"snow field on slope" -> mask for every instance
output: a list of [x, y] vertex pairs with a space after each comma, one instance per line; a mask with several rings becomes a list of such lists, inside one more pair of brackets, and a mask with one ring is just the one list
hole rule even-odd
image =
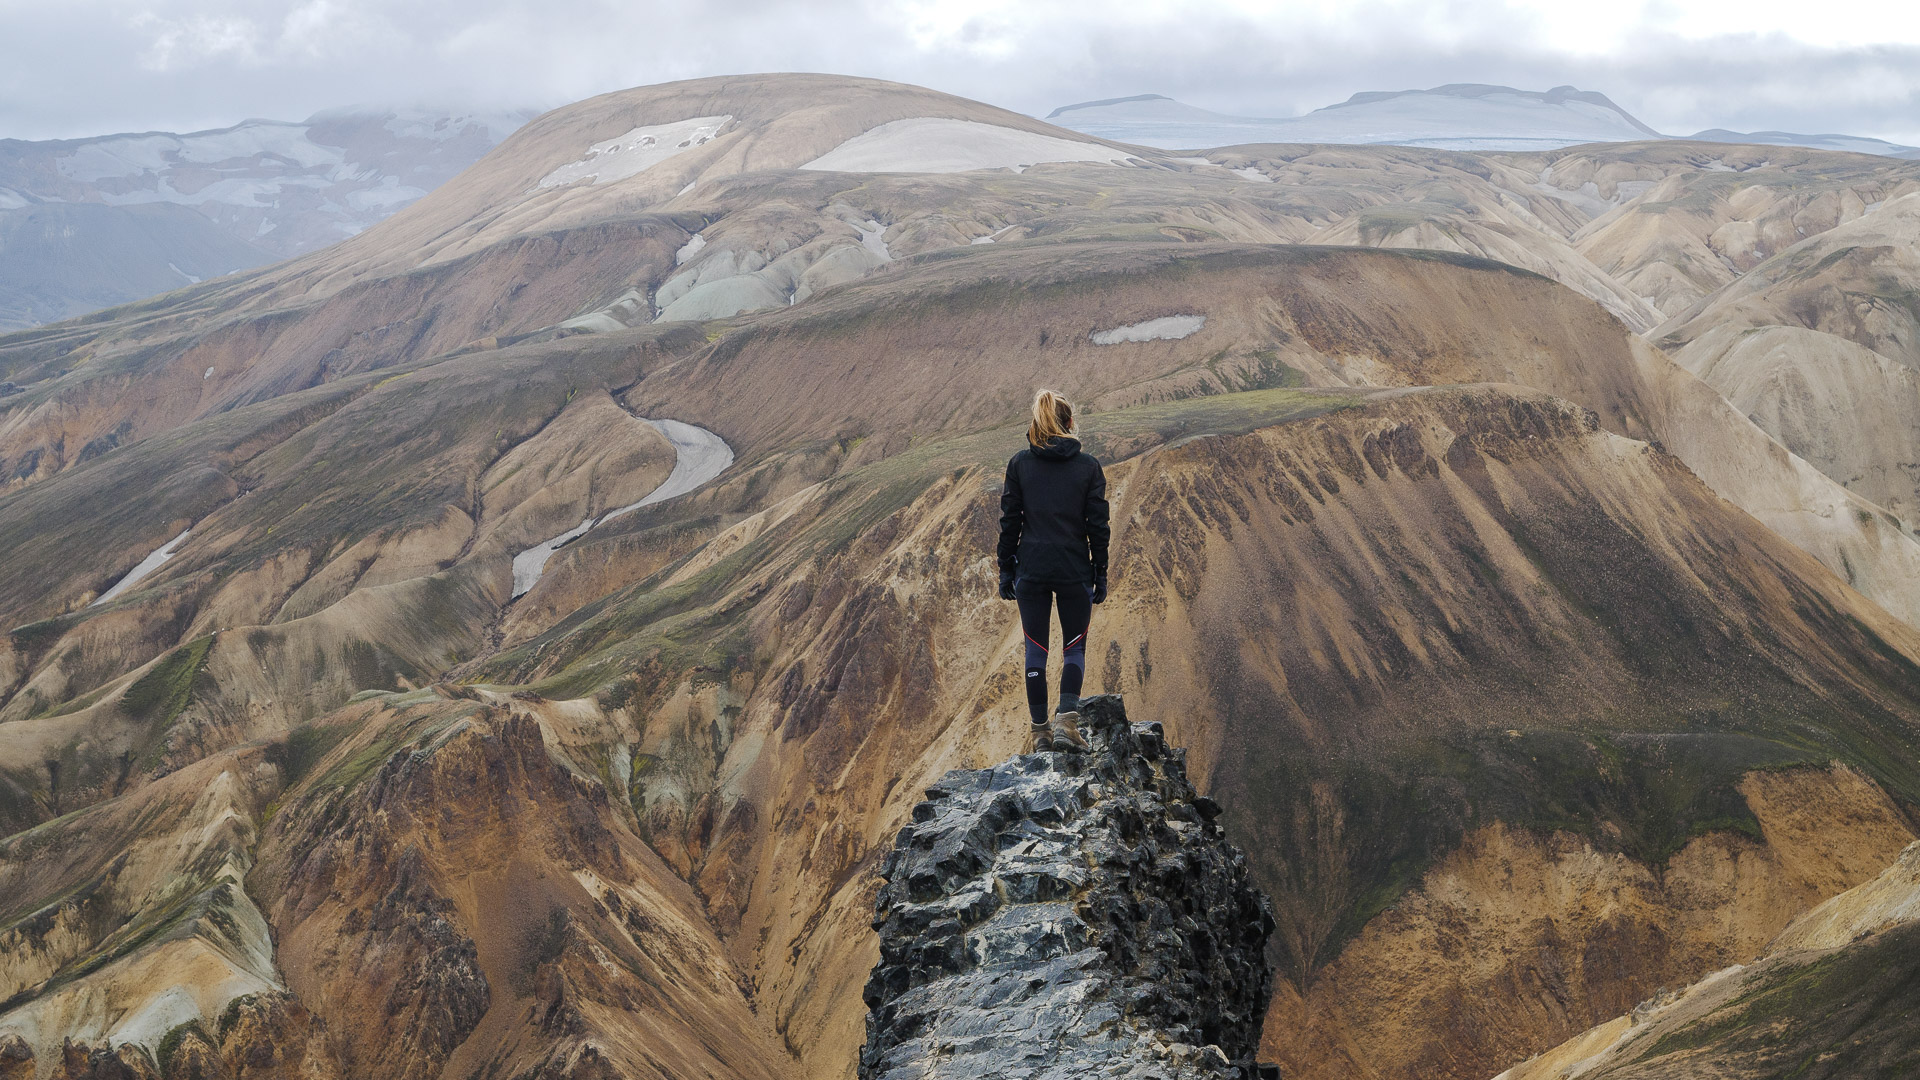
[[876, 220], [870, 218], [853, 224], [859, 235], [859, 242], [863, 248], [882, 262], [891, 262], [894, 258], [884, 238], [885, 226]]
[[616, 181], [634, 176], [679, 154], [713, 140], [734, 117], [730, 114], [694, 118], [666, 124], [637, 127], [618, 137], [591, 144], [583, 158], [555, 168], [539, 181], [537, 187], [542, 189], [560, 186], [584, 179], [596, 184]]
[[1163, 317], [1091, 333], [1091, 341], [1098, 346], [1161, 340], [1181, 340], [1197, 332], [1205, 325], [1205, 315], [1176, 315]]
[[675, 451], [675, 464], [666, 480], [641, 500], [609, 511], [597, 519], [590, 516], [578, 526], [518, 554], [513, 558], [513, 596], [517, 598], [529, 591], [538, 580], [554, 551], [593, 528], [638, 509], [693, 491], [722, 472], [732, 463], [734, 454], [724, 440], [712, 432], [679, 420], [643, 420], [665, 436]]
[[1271, 142], [1286, 143], [1385, 144], [1485, 150], [1538, 149], [1589, 142], [1635, 141], [1654, 138], [1611, 109], [1585, 101], [1546, 102], [1526, 95], [1496, 93], [1467, 98], [1443, 94], [1413, 93], [1376, 101], [1330, 106], [1298, 117], [1264, 119], [1211, 114], [1169, 102], [1135, 102], [1072, 110], [1054, 118], [1062, 126], [1105, 138], [1167, 148], [1221, 146]]
[[[813, 246], [798, 247], [773, 258], [764, 252], [723, 249], [695, 258], [709, 246], [699, 237], [681, 248], [688, 268], [675, 274], [654, 293], [658, 321], [720, 319], [748, 311], [766, 310], [802, 301], [821, 289], [853, 280], [894, 260], [885, 238], [886, 225], [871, 217], [853, 217], [854, 211], [841, 207], [842, 220], [851, 228], [858, 242], [829, 247], [824, 252]], [[622, 317], [622, 325], [638, 325]]]
[[[253, 120], [225, 129], [183, 134], [144, 133], [20, 145], [24, 161], [43, 162], [60, 178], [36, 192], [33, 201], [87, 201], [122, 206], [162, 203], [217, 208], [234, 213], [210, 213], [224, 231], [244, 240], [262, 238], [288, 222], [302, 222], [301, 236], [267, 249], [283, 255], [300, 253], [328, 240], [350, 236], [422, 196], [465, 163], [474, 147], [448, 149], [449, 140], [482, 138], [489, 146], [520, 123], [510, 117], [474, 118], [389, 113], [377, 128], [368, 126], [369, 114], [338, 109], [301, 123]], [[4, 192], [0, 192], [0, 209], [9, 208]], [[242, 237], [241, 228], [254, 229], [252, 237]]]
[[192, 530], [189, 528], [155, 551], [150, 554], [98, 598], [89, 606], [96, 606], [107, 602], [122, 594], [173, 556], [178, 548], [189, 536]]
[[1003, 168], [1020, 169], [1043, 162], [1090, 162], [1118, 165], [1132, 159], [1128, 154], [1105, 146], [973, 121], [928, 117], [896, 120], [871, 129], [846, 141], [800, 168], [815, 171], [941, 173]]
[[85, 183], [165, 171], [183, 165], [214, 165], [255, 161], [263, 157], [276, 158], [309, 169], [324, 165], [339, 165], [345, 161], [344, 149], [316, 144], [307, 137], [308, 125], [265, 121], [240, 125], [231, 129], [187, 135], [160, 134], [111, 137], [88, 141], [55, 161], [60, 175]]

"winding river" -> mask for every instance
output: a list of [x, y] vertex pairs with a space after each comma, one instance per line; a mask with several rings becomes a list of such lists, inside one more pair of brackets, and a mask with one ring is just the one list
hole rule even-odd
[[513, 560], [513, 596], [517, 598], [530, 590], [539, 579], [547, 562], [555, 550], [598, 526], [633, 511], [695, 490], [725, 470], [735, 458], [731, 449], [717, 434], [702, 428], [674, 420], [644, 420], [668, 439], [676, 454], [673, 470], [663, 483], [641, 500], [609, 511], [598, 518], [589, 517], [578, 526], [517, 554]]

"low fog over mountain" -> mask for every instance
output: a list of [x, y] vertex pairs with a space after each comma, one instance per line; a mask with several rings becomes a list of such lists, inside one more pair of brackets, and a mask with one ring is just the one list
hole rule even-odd
[[460, 115], [345, 108], [318, 114], [301, 123], [249, 119], [229, 128], [180, 134], [153, 132], [50, 141], [0, 140], [0, 330], [35, 325], [311, 251], [355, 234], [456, 176], [532, 114]]
[[[1480, 84], [1450, 84], [1426, 90], [1356, 93], [1347, 101], [1292, 118], [1270, 119], [1227, 115], [1187, 105], [1162, 95], [1149, 94], [1085, 102], [1054, 109], [1046, 118], [1062, 126], [1105, 138], [1168, 149], [1263, 143], [1384, 144], [1472, 150], [1554, 149], [1575, 144], [1670, 138], [1637, 119], [1604, 94], [1562, 86], [1543, 92]], [[1713, 128], [1689, 137], [1706, 141], [1787, 145], [1898, 156], [1920, 153], [1913, 148], [1869, 138], [1765, 132], [1750, 136]]]

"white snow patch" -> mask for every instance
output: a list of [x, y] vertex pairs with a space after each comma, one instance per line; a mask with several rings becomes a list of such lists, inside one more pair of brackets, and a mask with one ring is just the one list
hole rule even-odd
[[1511, 91], [1465, 96], [1417, 91], [1403, 94], [1371, 95], [1374, 100], [1343, 103], [1290, 119], [1226, 116], [1163, 99], [1075, 107], [1056, 112], [1049, 121], [1102, 138], [1175, 150], [1268, 143], [1385, 143], [1469, 150], [1526, 150], [1600, 141], [1638, 140], [1659, 137], [1617, 110], [1582, 100], [1551, 101], [1547, 95]]
[[1597, 183], [1588, 180], [1575, 189], [1563, 189], [1552, 184], [1552, 165], [1543, 169], [1532, 188], [1541, 193], [1578, 207], [1592, 217], [1598, 217], [1623, 203], [1638, 197], [1653, 187], [1654, 181], [1620, 181], [1615, 184], [1615, 194], [1610, 198], [1602, 198]]
[[1272, 177], [1256, 167], [1247, 167], [1230, 170], [1236, 175], [1248, 180], [1257, 182], [1270, 183], [1274, 182]]
[[1863, 213], [1871, 213], [1877, 210], [1884, 204], [1885, 200], [1879, 200], [1865, 205]]
[[676, 450], [675, 464], [668, 478], [651, 493], [639, 501], [613, 510], [602, 516], [596, 524], [603, 523], [635, 510], [691, 492], [724, 471], [733, 461], [734, 456], [729, 446], [715, 433], [685, 422], [663, 419], [646, 421], [663, 434]]
[[1157, 340], [1177, 340], [1185, 338], [1197, 332], [1204, 326], [1206, 319], [1205, 315], [1176, 315], [1163, 317], [1093, 333], [1090, 338], [1094, 344], [1101, 345], [1143, 342]]
[[863, 247], [884, 262], [890, 262], [894, 259], [884, 239], [885, 226], [872, 218], [853, 225], [860, 234], [860, 242]]
[[1003, 227], [986, 236], [973, 238], [969, 243], [975, 245], [993, 243], [1009, 232], [1019, 227], [1018, 222]]
[[29, 205], [29, 201], [14, 190], [6, 188], [0, 188], [0, 211], [23, 208]]
[[513, 596], [517, 598], [532, 588], [542, 574], [545, 565], [555, 550], [586, 532], [592, 527], [593, 519], [589, 517], [579, 525], [540, 544], [521, 552], [514, 557], [512, 565], [514, 586]]
[[637, 127], [623, 135], [590, 145], [584, 158], [555, 168], [539, 181], [537, 188], [562, 186], [584, 179], [596, 184], [624, 179], [638, 174], [683, 152], [713, 140], [732, 119], [731, 115], [695, 117], [668, 124]]
[[252, 121], [229, 129], [184, 135], [160, 134], [113, 136], [83, 142], [55, 161], [56, 169], [65, 177], [84, 183], [163, 171], [183, 164], [223, 166], [273, 157], [306, 168], [337, 165], [345, 159], [343, 148], [319, 145], [307, 138], [307, 125], [272, 121]]
[[214, 366], [208, 366], [203, 375], [203, 381], [211, 378], [215, 370]]
[[133, 1043], [157, 1049], [167, 1032], [184, 1023], [203, 1019], [198, 1004], [183, 986], [175, 985], [150, 1000], [141, 1008], [126, 1018], [110, 1033], [107, 1041], [112, 1044]]
[[683, 196], [693, 191], [698, 181], [691, 181], [676, 193], [676, 197]]
[[411, 202], [424, 197], [427, 193], [425, 189], [412, 186], [400, 185], [396, 177], [388, 176], [376, 187], [349, 192], [345, 198], [346, 206], [355, 211], [375, 210], [388, 214]]
[[707, 242], [703, 235], [695, 234], [690, 240], [676, 251], [675, 260], [676, 265], [682, 265], [705, 247]]
[[1195, 166], [1203, 166], [1224, 167], [1204, 157], [1173, 157], [1168, 160], [1183, 164]]
[[188, 528], [165, 545], [149, 555], [92, 603], [97, 606], [120, 595], [160, 566], [174, 555], [178, 546], [190, 536], [192, 529]]
[[691, 492], [722, 472], [732, 463], [734, 455], [730, 448], [718, 435], [696, 426], [673, 420], [644, 420], [668, 439], [676, 454], [673, 470], [664, 482], [641, 500], [609, 511], [597, 519], [589, 517], [578, 526], [516, 555], [513, 561], [514, 598], [523, 595], [537, 582], [554, 551], [593, 528], [640, 508]]
[[614, 332], [650, 321], [651, 309], [646, 294], [636, 288], [622, 294], [606, 306], [558, 324], [561, 329], [574, 329], [597, 333]]
[[191, 284], [198, 284], [202, 279], [188, 273], [180, 268], [174, 262], [169, 262], [168, 265], [170, 269], [184, 278]]
[[931, 117], [917, 117], [888, 122], [854, 137], [799, 168], [819, 171], [939, 173], [1005, 168], [1018, 170], [1043, 162], [1092, 162], [1117, 165], [1133, 158], [1111, 147], [973, 121]]

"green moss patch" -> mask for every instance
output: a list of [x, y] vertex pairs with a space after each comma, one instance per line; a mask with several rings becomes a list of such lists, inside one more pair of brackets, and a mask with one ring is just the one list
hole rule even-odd
[[1640, 1068], [1660, 1069], [1659, 1059], [1670, 1058], [1669, 1067], [1678, 1067], [1681, 1060], [1709, 1060], [1736, 1068], [1735, 1075], [1820, 1080], [1865, 1077], [1904, 1077], [1920, 1075], [1920, 1023], [1915, 1023], [1914, 1002], [1920, 999], [1920, 925], [1909, 922], [1800, 966], [1786, 966], [1761, 973], [1746, 993], [1706, 1017], [1661, 1037], [1641, 1060]]
[[142, 767], [150, 768], [158, 762], [167, 732], [193, 699], [196, 690], [214, 690], [203, 667], [214, 640], [210, 634], [179, 647], [166, 654], [124, 692], [118, 702], [119, 709], [144, 729], [136, 741], [135, 756]]

